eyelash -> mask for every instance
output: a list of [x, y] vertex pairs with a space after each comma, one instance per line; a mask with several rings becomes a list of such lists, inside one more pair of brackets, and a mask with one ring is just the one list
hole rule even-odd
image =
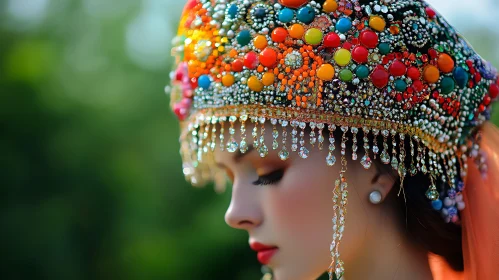
[[263, 176], [260, 176], [257, 180], [252, 183], [255, 185], [273, 185], [279, 182], [282, 178], [284, 174], [284, 170], [282, 169], [280, 169]]

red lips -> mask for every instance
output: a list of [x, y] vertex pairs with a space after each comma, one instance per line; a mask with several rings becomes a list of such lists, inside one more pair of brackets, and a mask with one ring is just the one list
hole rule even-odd
[[264, 265], [268, 264], [273, 256], [277, 251], [279, 247], [267, 245], [256, 242], [254, 242], [250, 244], [251, 249], [258, 252], [257, 253], [257, 257], [260, 263]]

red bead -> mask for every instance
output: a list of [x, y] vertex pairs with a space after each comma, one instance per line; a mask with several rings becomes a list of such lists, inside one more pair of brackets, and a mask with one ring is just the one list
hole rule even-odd
[[489, 96], [485, 96], [483, 102], [484, 105], [488, 106], [491, 102], [491, 97]]
[[397, 94], [396, 99], [399, 103], [400, 102], [402, 101], [402, 96], [399, 92], [399, 94]]
[[437, 58], [438, 54], [438, 52], [434, 49], [430, 48], [428, 52], [431, 58], [433, 59]]
[[250, 52], [245, 55], [244, 64], [248, 69], [255, 69], [258, 65], [259, 61], [258, 60], [258, 56], [257, 54], [253, 52]]
[[344, 49], [350, 50], [352, 47], [352, 43], [349, 42], [345, 42], [342, 47]]
[[476, 83], [480, 83], [480, 82], [482, 78], [481, 74], [478, 72], [477, 71], [474, 77], [474, 79]]
[[231, 65], [232, 66], [232, 70], [236, 72], [241, 72], [243, 69], [244, 64], [242, 60], [241, 59], [237, 59], [233, 61]]
[[478, 109], [479, 109], [479, 111], [481, 114], [484, 110], [485, 112], [485, 106], [482, 104], [481, 104]]
[[494, 99], [498, 97], [499, 95], [499, 85], [497, 84], [492, 84], [489, 88], [489, 94], [492, 99]]
[[371, 79], [374, 85], [378, 88], [383, 88], [386, 86], [387, 86], [389, 79], [389, 74], [385, 69], [381, 68], [376, 68], [371, 75]]
[[368, 48], [376, 48], [376, 47], [378, 44], [379, 40], [378, 35], [373, 31], [369, 30], [365, 30], [361, 32], [360, 36], [360, 40], [362, 44]]
[[352, 59], [358, 63], [365, 63], [368, 61], [368, 57], [369, 53], [367, 49], [365, 47], [361, 46], [358, 46], [354, 48], [352, 52]]
[[273, 41], [277, 43], [281, 43], [285, 41], [288, 35], [288, 31], [285, 29], [281, 27], [280, 27], [273, 30], [272, 35], [271, 37]]
[[341, 42], [339, 35], [333, 32], [328, 34], [327, 34], [324, 39], [323, 46], [326, 47], [331, 48], [335, 48], [340, 46]]
[[353, 38], [351, 41], [352, 44], [354, 45], [358, 45], [359, 43], [359, 38]]
[[413, 87], [416, 92], [421, 92], [423, 89], [423, 83], [419, 80], [417, 80], [413, 82]]
[[259, 58], [260, 62], [263, 66], [270, 67], [274, 66], [277, 61], [277, 55], [276, 51], [270, 48], [266, 48], [260, 53]]
[[436, 17], [436, 12], [430, 7], [426, 7], [426, 9], [425, 9], [427, 14], [429, 18], [433, 18], [432, 19]]
[[419, 80], [421, 76], [421, 74], [418, 68], [413, 66], [409, 68], [407, 72], [408, 77], [413, 80]]
[[391, 74], [394, 76], [402, 76], [406, 74], [407, 68], [405, 65], [405, 64], [398, 60], [397, 60], [393, 62], [389, 69]]

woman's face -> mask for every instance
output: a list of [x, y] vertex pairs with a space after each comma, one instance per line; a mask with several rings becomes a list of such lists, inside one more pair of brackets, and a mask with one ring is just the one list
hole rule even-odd
[[[217, 150], [215, 154], [215, 161], [225, 170], [233, 183], [231, 202], [224, 218], [228, 225], [248, 232], [250, 246], [258, 251], [263, 250], [254, 244], [257, 243], [277, 248], [276, 250], [258, 253], [258, 257], [261, 262], [271, 267], [277, 280], [294, 280], [315, 279], [324, 273], [331, 263], [329, 247], [332, 240], [332, 223], [333, 211], [332, 192], [341, 167], [340, 162], [339, 143], [336, 143], [336, 152], [337, 162], [332, 168], [325, 163], [328, 147], [327, 138], [322, 151], [311, 146], [306, 135], [307, 147], [310, 151], [309, 159], [301, 159], [296, 152], [291, 152], [290, 141], [286, 144], [291, 157], [283, 162], [278, 156], [281, 147], [272, 151], [272, 127], [268, 126], [266, 130], [265, 140], [270, 153], [263, 159], [255, 148], [243, 154]], [[356, 259], [369, 232], [370, 220], [377, 212], [372, 210], [368, 202], [368, 194], [374, 190], [372, 181], [376, 173], [373, 167], [367, 171], [357, 162], [350, 161], [346, 175], [349, 187], [346, 228], [340, 251], [343, 260]], [[252, 137], [247, 137], [246, 142], [253, 143]], [[359, 159], [363, 154], [359, 149]], [[246, 129], [251, 131], [252, 125]], [[227, 134], [224, 139], [229, 139]]]

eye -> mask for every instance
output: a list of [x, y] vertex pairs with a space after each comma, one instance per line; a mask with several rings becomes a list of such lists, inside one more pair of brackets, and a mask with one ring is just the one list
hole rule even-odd
[[266, 175], [260, 176], [259, 177], [256, 181], [253, 182], [254, 185], [273, 185], [279, 182], [282, 178], [284, 174], [284, 169], [280, 169], [275, 171], [274, 171]]

